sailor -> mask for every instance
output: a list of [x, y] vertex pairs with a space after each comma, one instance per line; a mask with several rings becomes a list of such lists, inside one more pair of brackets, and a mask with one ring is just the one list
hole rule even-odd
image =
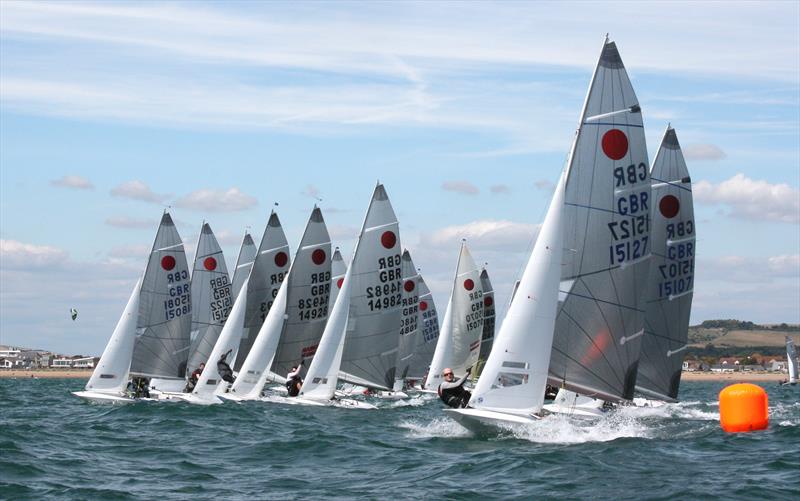
[[200, 377], [205, 366], [205, 363], [201, 363], [198, 368], [194, 370], [191, 374], [189, 378], [184, 392], [188, 393], [193, 391]]
[[232, 351], [232, 348], [222, 356], [217, 363], [217, 369], [221, 379], [229, 383], [234, 383], [235, 379], [233, 372], [230, 366], [226, 361], [227, 357]]
[[443, 372], [444, 382], [439, 385], [438, 390], [438, 394], [441, 400], [450, 407], [455, 408], [462, 408], [466, 407], [471, 397], [471, 393], [463, 388], [465, 382], [471, 371], [471, 367], [467, 369], [465, 375], [456, 381], [453, 381], [454, 375], [452, 369], [446, 367]]
[[288, 393], [289, 397], [296, 397], [299, 393], [302, 386], [303, 381], [301, 377], [300, 378], [300, 373], [304, 364], [304, 359], [299, 364], [292, 367], [291, 371], [287, 374], [286, 379], [286, 386]]

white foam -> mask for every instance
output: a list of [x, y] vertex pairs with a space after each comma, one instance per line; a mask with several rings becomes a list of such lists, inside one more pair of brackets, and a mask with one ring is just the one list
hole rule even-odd
[[558, 415], [547, 416], [539, 421], [526, 426], [516, 427], [511, 430], [514, 437], [538, 443], [567, 444], [574, 444], [592, 442], [605, 442], [623, 438], [651, 438], [652, 431], [632, 417], [617, 413], [612, 413], [598, 420], [593, 421], [572, 419], [566, 416]]
[[455, 437], [464, 437], [471, 436], [470, 432], [452, 420], [447, 418], [436, 418], [429, 422], [407, 421], [403, 421], [399, 423], [400, 428], [408, 430], [405, 437], [412, 438], [431, 438], [446, 437], [450, 438]]

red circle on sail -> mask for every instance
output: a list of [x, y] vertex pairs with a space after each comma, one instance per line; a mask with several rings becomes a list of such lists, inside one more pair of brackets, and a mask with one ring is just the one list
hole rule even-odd
[[625, 133], [618, 129], [611, 129], [604, 134], [602, 140], [602, 148], [605, 154], [610, 158], [614, 160], [618, 160], [624, 157], [627, 153], [629, 144]]
[[466, 279], [463, 284], [465, 289], [469, 291], [473, 290], [474, 286], [474, 284], [473, 280], [469, 279]]
[[343, 284], [344, 278], [339, 278], [337, 282], [337, 286], [340, 290]]
[[488, 307], [493, 305], [493, 301], [492, 297], [488, 296], [484, 297], [484, 306]]
[[427, 302], [423, 301], [422, 300], [419, 304], [419, 309], [422, 311], [426, 311], [428, 307], [428, 306]]
[[176, 265], [176, 261], [174, 257], [170, 255], [166, 255], [168, 256], [164, 256], [161, 260], [161, 265], [163, 269], [168, 271], [172, 270], [175, 266]]
[[215, 270], [217, 266], [217, 262], [215, 258], [211, 257], [207, 257], [203, 262], [203, 264], [206, 270], [211, 271]]
[[287, 264], [288, 260], [288, 255], [284, 252], [281, 251], [276, 254], [274, 260], [275, 264], [279, 267], [283, 267]]
[[662, 197], [659, 203], [659, 209], [662, 215], [667, 218], [670, 219], [676, 216], [680, 209], [680, 203], [676, 196], [671, 195], [667, 195]]
[[404, 284], [404, 289], [405, 291], [410, 293], [411, 292], [414, 290], [415, 286], [414, 282], [411, 280], [407, 280]]
[[391, 231], [385, 231], [381, 236], [381, 243], [385, 248], [390, 249], [394, 247], [397, 241], [396, 235]]
[[326, 255], [323, 249], [317, 249], [315, 250], [314, 250], [311, 257], [314, 264], [319, 265], [323, 264], [325, 261]]

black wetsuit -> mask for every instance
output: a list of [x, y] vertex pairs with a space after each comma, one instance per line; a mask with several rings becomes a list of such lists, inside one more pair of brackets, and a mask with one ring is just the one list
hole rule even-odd
[[300, 386], [303, 382], [301, 376], [300, 378], [300, 373], [302, 369], [302, 365], [301, 365], [287, 375], [286, 388], [290, 397], [297, 397], [300, 391]]
[[223, 355], [217, 363], [217, 368], [221, 379], [229, 383], [234, 383], [235, 380], [232, 369], [226, 361], [227, 356], [233, 351], [229, 350], [226, 354]]
[[456, 381], [452, 382], [445, 382], [441, 383], [438, 389], [438, 393], [441, 400], [450, 407], [455, 408], [462, 408], [466, 407], [471, 397], [471, 393], [463, 388], [463, 386], [469, 373], [466, 373], [463, 377]]

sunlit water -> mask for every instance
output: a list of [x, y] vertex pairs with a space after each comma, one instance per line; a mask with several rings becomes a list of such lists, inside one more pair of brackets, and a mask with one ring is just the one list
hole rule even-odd
[[476, 438], [441, 413], [442, 404], [429, 396], [401, 402], [381, 402], [377, 411], [251, 403], [205, 407], [179, 403], [142, 403], [125, 406], [106, 406], [87, 403], [68, 393], [83, 388], [84, 380], [0, 379], [0, 499], [293, 499], [352, 498], [387, 499], [597, 498], [712, 499], [751, 498], [800, 499], [800, 387], [779, 387], [773, 383], [763, 385], [769, 391], [770, 425], [767, 431], [745, 434], [725, 434], [719, 427], [717, 396], [724, 383], [685, 382], [681, 389], [682, 403], [656, 408], [623, 408], [592, 424], [551, 417], [529, 427], [490, 438]]

